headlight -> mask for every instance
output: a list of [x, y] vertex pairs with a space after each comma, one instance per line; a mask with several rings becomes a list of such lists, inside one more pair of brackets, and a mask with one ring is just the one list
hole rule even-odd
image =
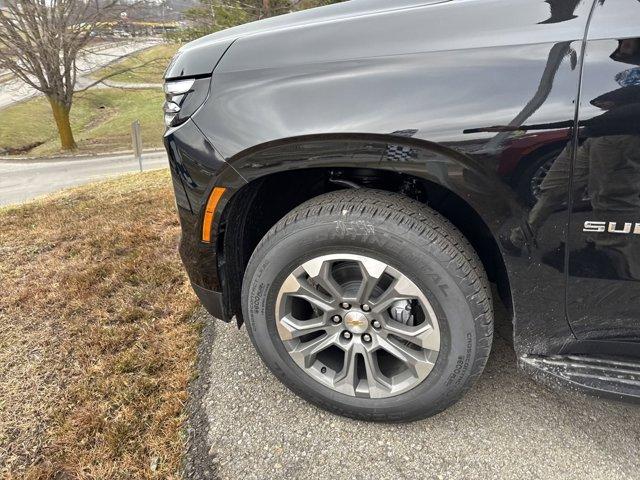
[[203, 104], [208, 92], [208, 87], [210, 82], [210, 78], [192, 79], [186, 79], [167, 81], [164, 85], [165, 100], [164, 107], [164, 121], [167, 128], [179, 125], [185, 121]]

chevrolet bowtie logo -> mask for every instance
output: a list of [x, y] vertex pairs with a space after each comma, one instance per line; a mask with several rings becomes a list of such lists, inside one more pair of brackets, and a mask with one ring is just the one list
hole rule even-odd
[[350, 326], [357, 327], [362, 326], [367, 324], [366, 320], [364, 320], [357, 318], [350, 318], [346, 320], [347, 325]]
[[356, 311], [352, 311], [347, 314], [344, 319], [344, 322], [347, 329], [353, 333], [362, 333], [367, 330], [369, 325], [369, 321], [367, 317], [362, 312]]

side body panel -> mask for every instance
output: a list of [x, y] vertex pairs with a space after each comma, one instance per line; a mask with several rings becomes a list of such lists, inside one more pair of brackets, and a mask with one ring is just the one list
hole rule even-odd
[[[514, 311], [516, 344], [519, 354], [556, 352], [574, 339], [565, 316], [565, 274], [544, 261], [545, 257], [561, 256], [568, 218], [566, 201], [542, 221], [533, 233], [529, 225], [531, 201], [516, 187], [530, 183], [543, 156], [562, 151], [572, 139], [582, 42], [592, 2], [572, 0], [554, 8], [555, 1], [491, 0], [443, 3], [252, 35], [236, 40], [213, 74], [210, 98], [193, 119], [217, 151], [248, 183], [273, 172], [322, 167], [363, 167], [400, 172], [445, 186], [479, 213], [502, 250], [511, 285]], [[238, 185], [237, 177], [228, 184], [231, 194]], [[202, 171], [207, 165], [185, 166]]]
[[585, 348], [598, 351], [608, 348], [615, 354], [630, 353], [640, 354], [640, 25], [640, 3], [636, 0], [606, 1], [597, 5], [591, 23], [584, 65], [579, 128], [580, 143], [573, 169], [574, 205], [572, 211], [569, 245], [568, 313], [571, 325], [577, 337], [585, 343]]

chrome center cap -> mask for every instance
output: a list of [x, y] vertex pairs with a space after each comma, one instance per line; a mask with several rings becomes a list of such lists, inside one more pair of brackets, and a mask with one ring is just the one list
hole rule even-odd
[[347, 329], [348, 330], [353, 333], [358, 334], [364, 333], [368, 329], [369, 325], [368, 319], [364, 313], [357, 311], [351, 311], [345, 315], [344, 319], [344, 323]]

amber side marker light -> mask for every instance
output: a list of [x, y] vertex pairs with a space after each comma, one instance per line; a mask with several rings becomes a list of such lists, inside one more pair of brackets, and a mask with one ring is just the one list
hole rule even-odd
[[207, 202], [203, 223], [202, 228], [202, 241], [207, 243], [211, 243], [211, 229], [216, 208], [221, 198], [225, 192], [226, 188], [219, 187], [215, 187], [212, 191]]

